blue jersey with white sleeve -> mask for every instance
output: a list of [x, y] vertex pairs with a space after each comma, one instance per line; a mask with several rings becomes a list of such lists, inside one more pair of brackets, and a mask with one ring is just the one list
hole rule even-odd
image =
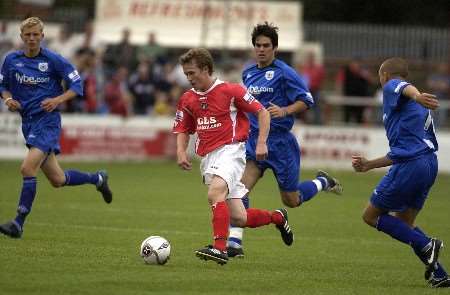
[[406, 97], [402, 93], [404, 88], [411, 84], [407, 82], [399, 79], [392, 79], [385, 84], [383, 88], [383, 121], [389, 143], [390, 150], [387, 155], [394, 163], [406, 161], [418, 158], [424, 155], [438, 150], [438, 144], [436, 139], [433, 121], [431, 111], [414, 101]]
[[36, 57], [27, 57], [23, 51], [16, 51], [8, 54], [0, 71], [0, 91], [7, 91], [11, 92], [13, 99], [19, 101], [21, 105], [20, 113], [24, 122], [30, 120], [34, 117], [44, 115], [46, 112], [40, 105], [42, 101], [48, 98], [53, 98], [63, 94], [64, 90], [61, 82], [65, 81], [67, 88], [82, 96], [83, 94], [82, 80], [75, 67], [60, 55], [48, 49], [42, 48]]
[[[313, 105], [314, 101], [304, 81], [294, 69], [279, 59], [275, 59], [269, 66], [262, 68], [258, 68], [256, 64], [251, 65], [244, 70], [242, 75], [243, 83], [251, 94], [266, 108], [270, 107], [270, 103], [283, 107], [290, 105], [297, 101], [303, 101], [309, 108]], [[274, 132], [287, 131], [291, 130], [294, 123], [294, 116], [287, 116], [282, 118], [274, 118], [271, 120], [270, 133]], [[251, 134], [258, 130], [258, 122], [256, 114], [248, 114], [250, 122]]]

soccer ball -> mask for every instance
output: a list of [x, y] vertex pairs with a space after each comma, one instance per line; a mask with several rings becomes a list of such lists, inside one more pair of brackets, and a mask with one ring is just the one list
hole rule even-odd
[[165, 238], [158, 236], [150, 236], [143, 241], [140, 247], [140, 256], [144, 259], [145, 263], [150, 264], [155, 264], [164, 265], [169, 259], [171, 250], [171, 246], [169, 242]]

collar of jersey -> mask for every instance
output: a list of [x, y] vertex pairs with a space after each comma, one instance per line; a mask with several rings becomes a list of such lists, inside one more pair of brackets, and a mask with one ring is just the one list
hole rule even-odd
[[25, 51], [26, 50], [20, 50], [21, 55], [29, 59], [33, 59], [41, 55], [43, 55], [43, 49], [45, 48], [41, 47], [40, 46], [40, 50], [39, 52], [36, 56], [32, 57], [30, 57], [26, 56]]
[[208, 93], [218, 85], [222, 84], [223, 83], [225, 82], [219, 79], [217, 77], [215, 81], [210, 88], [203, 92], [197, 91], [193, 88], [191, 90], [197, 94], [200, 95], [206, 95]]

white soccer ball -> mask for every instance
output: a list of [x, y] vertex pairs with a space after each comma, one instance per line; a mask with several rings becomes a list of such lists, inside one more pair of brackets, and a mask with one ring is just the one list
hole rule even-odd
[[169, 259], [171, 250], [171, 246], [169, 242], [164, 238], [160, 236], [150, 236], [143, 241], [140, 248], [140, 256], [144, 259], [145, 263], [150, 264], [155, 264], [164, 265]]

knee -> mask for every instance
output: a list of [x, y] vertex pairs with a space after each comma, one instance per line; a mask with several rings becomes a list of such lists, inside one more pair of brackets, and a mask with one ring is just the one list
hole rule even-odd
[[227, 191], [223, 189], [211, 188], [208, 191], [207, 198], [208, 196], [208, 202], [210, 206], [216, 203], [220, 202], [225, 201]]
[[225, 199], [220, 196], [220, 195], [213, 193], [208, 193], [208, 202], [211, 207], [212, 205], [225, 200]]
[[378, 218], [375, 218], [371, 216], [370, 216], [364, 212], [362, 216], [363, 221], [368, 225], [372, 227], [376, 227], [377, 219]]
[[294, 208], [299, 206], [301, 204], [300, 199], [298, 196], [293, 197], [291, 196], [282, 196], [282, 201], [284, 205], [290, 208]]
[[230, 223], [232, 226], [239, 227], [245, 227], [247, 221], [246, 214], [245, 214], [239, 213], [241, 214], [232, 214], [230, 217]]
[[64, 186], [66, 180], [64, 174], [63, 176], [59, 176], [53, 177], [48, 178], [48, 179], [50, 183], [54, 188], [58, 188]]
[[22, 165], [20, 169], [20, 172], [23, 177], [35, 177], [36, 175], [36, 171], [32, 168], [27, 165]]

